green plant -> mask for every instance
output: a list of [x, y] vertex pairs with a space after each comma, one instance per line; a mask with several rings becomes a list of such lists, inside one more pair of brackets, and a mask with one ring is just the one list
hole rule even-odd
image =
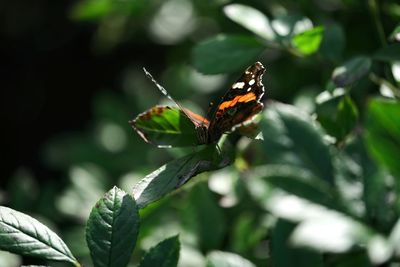
[[[389, 1], [386, 9], [369, 0], [367, 7], [376, 30], [352, 31], [355, 37], [349, 35], [344, 22], [336, 22], [329, 14], [311, 19], [287, 12], [267, 16], [255, 8], [238, 4], [224, 6], [224, 14], [250, 32], [218, 35], [197, 43], [192, 51], [193, 65], [201, 72], [207, 74], [227, 73], [238, 70], [258, 59], [267, 61], [267, 99], [272, 95], [293, 105], [269, 100], [257, 120], [259, 135], [252, 141], [236, 132], [222, 138], [218, 148], [207, 146], [192, 150], [166, 149], [154, 164], [168, 162], [135, 183], [132, 195], [114, 187], [93, 207], [87, 223], [86, 238], [94, 266], [126, 266], [132, 256], [142, 266], [177, 266], [180, 251], [190, 250], [194, 266], [324, 266], [373, 266], [399, 262], [400, 217], [399, 188], [400, 122], [399, 79], [392, 70], [400, 59], [399, 26], [393, 28], [386, 37], [380, 16], [381, 10], [389, 10], [395, 18], [398, 5]], [[108, 138], [97, 140], [88, 133], [59, 140], [50, 144], [46, 154], [49, 162], [58, 168], [73, 166], [71, 172], [83, 173], [89, 182], [84, 179], [73, 182], [72, 190], [84, 200], [75, 207], [90, 201], [84, 198], [92, 186], [102, 193], [103, 188], [97, 184], [105, 172], [92, 165], [100, 166], [116, 176], [126, 173], [134, 162], [138, 170], [133, 177], [143, 177], [150, 165], [140, 168], [147, 158], [134, 155], [145, 147], [138, 139], [128, 138], [123, 148], [116, 143], [107, 143]], [[14, 253], [64, 261], [76, 266], [80, 265], [62, 240], [44, 225], [22, 213], [0, 206], [0, 248]], [[129, 103], [114, 94], [104, 93], [95, 98], [94, 111], [103, 138], [110, 129], [122, 136], [128, 135]], [[181, 130], [174, 142], [186, 143], [186, 128], [179, 125], [180, 113], [173, 109], [164, 119]], [[149, 236], [159, 244], [141, 256], [142, 245]], [[301, 90], [305, 80], [317, 85], [317, 90]], [[268, 91], [280, 82], [280, 88], [290, 88], [283, 92]], [[348, 9], [362, 8], [356, 3], [348, 1]], [[180, 241], [174, 233], [167, 240], [163, 234], [180, 232]], [[379, 44], [380, 48], [370, 47], [369, 40]], [[83, 4], [74, 15], [84, 14]], [[80, 218], [77, 209], [68, 214]], [[156, 136], [163, 142], [166, 133]], [[114, 182], [105, 178], [107, 187]], [[345, 38], [352, 40], [346, 47]], [[273, 13], [273, 7], [268, 7], [268, 12]], [[315, 27], [311, 21], [319, 21]]]

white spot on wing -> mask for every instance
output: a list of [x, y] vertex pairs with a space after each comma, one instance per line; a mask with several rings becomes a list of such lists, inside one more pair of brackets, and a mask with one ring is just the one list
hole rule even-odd
[[244, 82], [239, 82], [235, 83], [232, 87], [232, 89], [238, 89], [236, 88], [240, 89], [244, 89], [243, 88], [245, 84]]
[[252, 86], [255, 82], [254, 78], [253, 80], [252, 78], [249, 82], [249, 85]]

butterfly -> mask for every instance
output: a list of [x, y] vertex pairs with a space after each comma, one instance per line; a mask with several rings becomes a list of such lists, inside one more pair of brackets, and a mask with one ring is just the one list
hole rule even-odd
[[[265, 71], [264, 67], [261, 62], [256, 62], [245, 70], [241, 76], [229, 89], [222, 98], [216, 109], [210, 112], [206, 118], [183, 107], [169, 95], [165, 88], [161, 86], [145, 68], [143, 69], [145, 73], [163, 94], [177, 105], [182, 113], [190, 120], [195, 129], [198, 145], [205, 144], [212, 144], [217, 142], [223, 134], [230, 131], [236, 127], [251, 119], [263, 109], [263, 104], [261, 101], [265, 91], [262, 81], [262, 77]], [[155, 116], [165, 113], [171, 112], [171, 108], [166, 106], [157, 106], [139, 115], [136, 119], [129, 122], [142, 138], [147, 142], [152, 143], [143, 131], [137, 125], [138, 120], [148, 120]]]

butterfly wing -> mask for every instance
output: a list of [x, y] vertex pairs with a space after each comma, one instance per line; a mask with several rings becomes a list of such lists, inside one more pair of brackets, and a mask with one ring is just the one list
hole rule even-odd
[[202, 126], [208, 128], [209, 122], [207, 119], [200, 115], [193, 112], [188, 109], [185, 108], [169, 94], [165, 88], [157, 82], [149, 72], [144, 68], [143, 69], [147, 77], [153, 82], [163, 95], [164, 95], [169, 99], [175, 103], [188, 118], [192, 121], [196, 128]]
[[263, 106], [261, 99], [265, 91], [262, 82], [262, 77], [265, 71], [264, 66], [259, 62], [257, 62], [247, 68], [240, 78], [236, 81], [226, 93], [211, 118], [209, 126], [209, 141], [210, 143], [218, 140], [223, 133], [231, 130], [235, 126], [242, 123], [251, 118], [262, 110]]
[[134, 129], [145, 142], [161, 147], [177, 147], [192, 146], [199, 143], [198, 134], [193, 125], [193, 123], [185, 113], [177, 107], [161, 106], [155, 106], [138, 115], [134, 120], [128, 121]]
[[144, 68], [143, 69], [146, 75], [156, 86], [160, 91], [163, 94], [177, 105], [183, 114], [194, 124], [197, 136], [198, 145], [199, 144], [203, 144], [207, 142], [208, 137], [208, 133], [209, 121], [205, 118], [204, 117], [193, 112], [188, 109], [185, 108], [171, 96], [163, 86], [158, 83], [148, 71]]

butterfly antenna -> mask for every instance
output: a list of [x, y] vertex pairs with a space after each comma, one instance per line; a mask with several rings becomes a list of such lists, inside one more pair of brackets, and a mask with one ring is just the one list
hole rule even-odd
[[185, 111], [183, 107], [173, 98], [172, 97], [163, 86], [160, 85], [153, 77], [144, 67], [143, 70], [148, 78], [154, 83], [161, 92], [164, 95], [169, 99], [175, 103], [186, 115], [188, 115]]

